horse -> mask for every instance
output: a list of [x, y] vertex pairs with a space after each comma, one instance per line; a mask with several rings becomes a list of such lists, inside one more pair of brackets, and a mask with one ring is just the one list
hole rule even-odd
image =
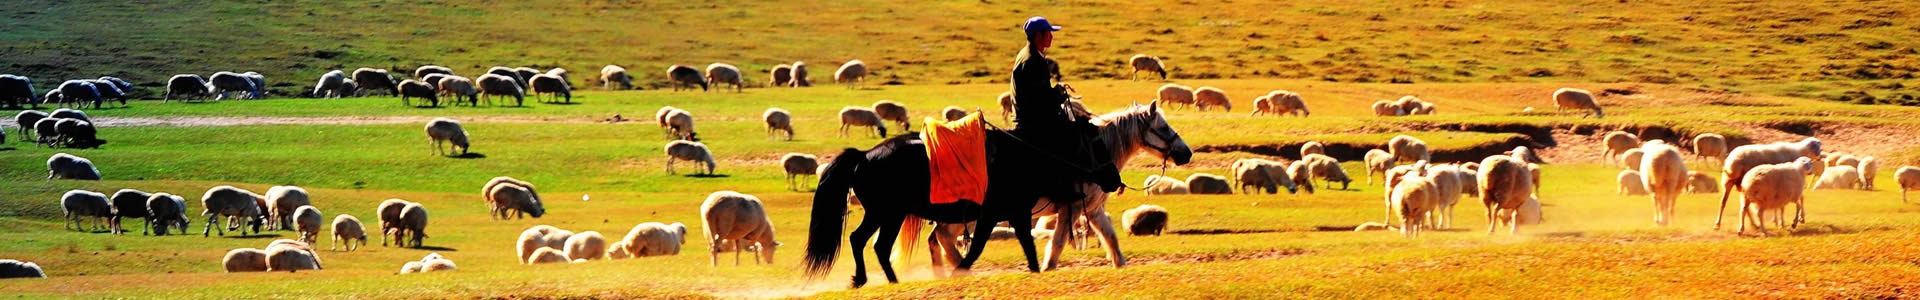
[[[1092, 122], [1099, 127], [1099, 133], [1116, 166], [1123, 168], [1136, 154], [1145, 153], [1163, 160], [1170, 160], [1176, 165], [1184, 165], [1191, 161], [1192, 151], [1176, 131], [1169, 126], [1154, 101], [1144, 106], [1136, 105], [1124, 110], [1092, 118]], [[1057, 201], [1043, 198], [1032, 210], [1034, 217], [1052, 216], [1056, 230], [1043, 258], [1042, 270], [1052, 270], [1057, 268], [1059, 258], [1071, 237], [1077, 219], [1083, 214], [1096, 230], [1092, 232], [1102, 240], [1116, 268], [1124, 267], [1126, 262], [1117, 242], [1117, 236], [1112, 221], [1106, 212], [1105, 205], [1109, 195], [1100, 191], [1097, 185], [1085, 182], [1081, 188], [1090, 196], [1084, 201]], [[953, 263], [958, 253], [954, 243], [966, 224], [940, 224], [928, 239], [936, 244], [928, 245], [936, 275], [942, 275], [939, 269], [943, 259]], [[925, 222], [909, 218], [904, 228], [909, 234], [900, 236], [903, 250], [912, 248], [919, 229], [916, 225]], [[974, 241], [986, 241], [984, 233], [991, 232], [992, 224], [976, 224]], [[972, 243], [968, 256], [975, 258], [984, 243]]]

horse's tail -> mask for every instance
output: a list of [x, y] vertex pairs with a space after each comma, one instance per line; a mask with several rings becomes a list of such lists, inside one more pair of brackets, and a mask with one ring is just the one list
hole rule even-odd
[[810, 278], [817, 278], [830, 272], [843, 243], [844, 228], [848, 209], [848, 197], [854, 172], [866, 161], [865, 153], [857, 149], [847, 148], [837, 156], [824, 173], [819, 175], [820, 181], [816, 186], [805, 254], [803, 261], [806, 275]]
[[895, 247], [891, 258], [891, 262], [900, 266], [906, 266], [910, 262], [917, 244], [920, 239], [916, 238], [922, 232], [923, 228], [927, 221], [910, 215], [902, 220], [901, 230], [896, 239]]

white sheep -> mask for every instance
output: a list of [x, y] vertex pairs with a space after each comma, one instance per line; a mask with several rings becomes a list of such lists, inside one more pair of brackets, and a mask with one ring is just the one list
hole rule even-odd
[[1841, 165], [1826, 168], [1825, 172], [1818, 178], [1817, 183], [1812, 187], [1815, 189], [1858, 189], [1860, 185], [1859, 179], [1863, 175], [1853, 166]]
[[1616, 191], [1619, 195], [1635, 196], [1638, 195], [1647, 195], [1648, 191], [1643, 178], [1643, 174], [1637, 170], [1623, 170], [1618, 173], [1617, 178], [1618, 183]]
[[1387, 146], [1389, 152], [1395, 157], [1396, 161], [1432, 161], [1428, 145], [1424, 141], [1414, 137], [1405, 135], [1400, 135], [1390, 139]]
[[763, 119], [766, 125], [767, 132], [769, 136], [775, 135], [777, 131], [785, 131], [785, 136], [787, 141], [792, 141], [794, 133], [791, 114], [786, 110], [778, 108], [769, 108], [763, 114]]
[[[1726, 203], [1733, 191], [1742, 189], [1745, 175], [1755, 166], [1793, 162], [1800, 158], [1807, 158], [1811, 160], [1821, 157], [1821, 147], [1822, 143], [1819, 139], [1809, 137], [1793, 143], [1784, 142], [1739, 146], [1732, 150], [1722, 169], [1722, 199], [1720, 208], [1716, 214], [1715, 229], [1722, 223]], [[1810, 172], [1817, 163], [1810, 163], [1807, 170]], [[1801, 179], [1800, 188], [1805, 186], [1804, 173]]]
[[1233, 194], [1233, 189], [1226, 177], [1212, 174], [1202, 173], [1197, 173], [1189, 176], [1186, 180], [1190, 193], [1195, 194]]
[[792, 80], [792, 66], [787, 64], [780, 64], [773, 67], [769, 71], [769, 87], [784, 87], [790, 85]]
[[418, 273], [423, 272], [424, 264], [419, 261], [407, 261], [403, 266], [399, 272], [399, 274], [407, 274]]
[[1397, 161], [1396, 157], [1389, 152], [1379, 149], [1370, 149], [1364, 156], [1364, 161], [1367, 166], [1368, 184], [1372, 186], [1373, 182], [1374, 174], [1378, 173], [1383, 174], [1394, 167]]
[[745, 81], [741, 72], [738, 68], [728, 64], [720, 63], [712, 63], [706, 69], [706, 80], [710, 83], [716, 85], [724, 83], [732, 85], [736, 92], [743, 92]]
[[1232, 106], [1230, 100], [1224, 91], [1218, 88], [1207, 86], [1203, 86], [1193, 91], [1192, 99], [1194, 100], [1196, 108], [1200, 111], [1206, 111], [1211, 107], [1217, 107], [1223, 109], [1228, 112], [1231, 112]]
[[809, 74], [808, 70], [804, 62], [797, 61], [792, 64], [792, 79], [789, 85], [792, 87], [810, 87], [811, 85], [810, 81], [808, 80]]
[[1728, 144], [1726, 138], [1722, 135], [1711, 133], [1704, 133], [1698, 135], [1692, 140], [1693, 150], [1696, 155], [1707, 159], [1711, 162], [1719, 162], [1724, 161], [1728, 154]]
[[[211, 188], [203, 195], [202, 200], [204, 209], [202, 215], [208, 217], [207, 225], [203, 233], [203, 237], [208, 235], [218, 223], [217, 218], [222, 215], [245, 220], [254, 220], [265, 216], [264, 207], [259, 204], [265, 202], [264, 196], [236, 187], [223, 185]], [[221, 229], [220, 234], [224, 237], [224, 231], [231, 229], [240, 229], [240, 233], [244, 234], [245, 230], [236, 224], [227, 228]], [[259, 229], [255, 224], [254, 230], [257, 234]]]
[[413, 74], [417, 78], [423, 78], [432, 74], [455, 74], [450, 68], [436, 65], [424, 65], [417, 68]]
[[1273, 194], [1277, 193], [1279, 183], [1270, 177], [1265, 165], [1249, 159], [1243, 159], [1235, 162], [1232, 166], [1231, 170], [1237, 184], [1236, 188], [1240, 190], [1242, 194], [1255, 194], [1249, 189], [1264, 189], [1267, 194]]
[[1523, 146], [1516, 146], [1515, 149], [1508, 152], [1506, 154], [1515, 157], [1532, 164], [1542, 164], [1546, 163], [1542, 158], [1538, 156], [1538, 153], [1529, 147]]
[[814, 176], [818, 175], [816, 172], [820, 165], [818, 157], [813, 155], [801, 153], [788, 153], [781, 158], [782, 164], [784, 169], [789, 190], [799, 191], [805, 184], [804, 176]]
[[45, 272], [36, 264], [32, 262], [25, 262], [9, 259], [0, 259], [0, 279], [15, 278], [46, 278]]
[[1166, 81], [1168, 72], [1165, 69], [1163, 61], [1159, 58], [1155, 56], [1151, 56], [1144, 54], [1136, 54], [1129, 59], [1129, 66], [1133, 67], [1132, 80], [1138, 80], [1138, 73], [1142, 71], [1156, 72]]
[[612, 83], [620, 83], [620, 90], [629, 90], [633, 89], [632, 78], [625, 68], [615, 65], [606, 65], [601, 71], [601, 75], [600, 79], [603, 83], [603, 89], [611, 89]]
[[379, 226], [383, 241], [382, 246], [388, 246], [388, 238], [395, 235], [400, 225], [401, 215], [404, 208], [412, 202], [400, 199], [388, 199], [379, 204], [376, 209], [376, 213], [380, 221]]
[[869, 72], [867, 66], [861, 60], [851, 60], [842, 65], [834, 74], [834, 79], [836, 83], [844, 83], [848, 85], [849, 89], [854, 89], [863, 84]]
[[[202, 77], [196, 74], [178, 74], [169, 78], [166, 91], [163, 97], [163, 103], [169, 101], [172, 96], [177, 95], [183, 95], [183, 101], [189, 97], [201, 98], [205, 98], [208, 93], [206, 80]], [[317, 91], [316, 89], [316, 96], [320, 96]]]
[[1302, 159], [1293, 162], [1285, 167], [1286, 175], [1292, 182], [1295, 185], [1304, 190], [1309, 194], [1315, 193], [1315, 186], [1312, 182], [1312, 178], [1315, 177], [1313, 162]]
[[310, 195], [302, 188], [295, 186], [271, 186], [265, 195], [269, 205], [266, 213], [274, 222], [269, 224], [269, 229], [284, 230], [291, 228], [294, 220], [293, 216], [300, 207], [312, 204]]
[[[345, 214], [341, 214], [334, 219], [331, 225], [333, 244], [330, 250], [336, 249], [343, 244], [347, 251], [353, 251], [367, 244], [367, 237], [365, 229], [359, 219], [351, 215]], [[359, 240], [359, 246], [353, 245], [355, 240]]]
[[1392, 101], [1386, 100], [1378, 100], [1371, 105], [1371, 109], [1376, 116], [1386, 116], [1390, 117], [1395, 116], [1402, 116], [1407, 115], [1407, 112], [1403, 110]]
[[676, 222], [670, 225], [654, 222], [638, 224], [628, 232], [623, 239], [615, 244], [616, 247], [609, 251], [609, 255], [632, 257], [667, 256], [678, 255], [686, 241], [687, 228], [684, 224]]
[[[759, 251], [756, 262], [773, 263], [775, 243], [774, 229], [762, 203], [757, 197], [732, 191], [719, 191], [709, 195], [701, 207], [704, 234], [712, 244], [717, 245], [724, 241], [728, 241], [740, 246], [757, 246]], [[715, 246], [710, 252], [711, 264], [717, 267], [720, 248]], [[739, 265], [739, 253], [736, 251], [736, 265]]]
[[266, 258], [268, 266], [267, 271], [271, 272], [286, 271], [291, 273], [300, 270], [318, 270], [323, 268], [317, 255], [308, 249], [302, 249], [302, 247], [282, 246], [271, 246], [266, 249]]
[[1435, 113], [1435, 106], [1431, 103], [1425, 101], [1415, 96], [1404, 96], [1393, 102], [1393, 105], [1399, 106], [1404, 115], [1429, 115]]
[[689, 111], [676, 109], [667, 113], [664, 119], [669, 130], [676, 138], [691, 141], [697, 141], [698, 137], [694, 125], [695, 125], [694, 118]]
[[1319, 154], [1326, 155], [1325, 145], [1317, 141], [1310, 141], [1301, 145], [1300, 150], [1300, 156], [1304, 158], [1305, 157], [1312, 154]]
[[[1597, 119], [1604, 117], [1602, 109], [1597, 103], [1593, 94], [1587, 90], [1571, 88], [1562, 88], [1555, 91], [1552, 96], [1556, 110], [1572, 109], [1583, 110], [1590, 110], [1593, 117]], [[1588, 114], [1582, 114], [1583, 119]]]
[[1629, 149], [1622, 153], [1618, 159], [1619, 167], [1629, 170], [1633, 170], [1638, 169], [1645, 159], [1645, 150], [1638, 148]]
[[1636, 149], [1642, 144], [1640, 140], [1636, 135], [1622, 131], [1612, 131], [1604, 135], [1603, 141], [1606, 148], [1603, 154], [1604, 160], [1611, 162], [1632, 149]]
[[61, 205], [66, 218], [73, 226], [76, 231], [84, 231], [88, 230], [80, 224], [82, 219], [93, 219], [94, 229], [100, 228], [104, 224], [108, 224], [104, 220], [113, 216], [114, 212], [108, 196], [101, 193], [82, 190], [72, 190], [65, 193], [61, 198]]
[[[346, 73], [340, 70], [332, 70], [320, 76], [313, 91], [311, 92], [311, 96], [321, 98], [339, 98], [345, 95], [340, 94], [340, 86], [348, 80]], [[174, 80], [183, 80], [181, 84], [189, 84], [199, 76], [191, 74], [183, 74], [174, 76]], [[173, 93], [174, 88], [170, 79], [169, 94]], [[192, 79], [182, 79], [186, 76], [192, 76]], [[194, 92], [184, 90], [182, 92], [192, 93]]]
[[1518, 212], [1531, 197], [1532, 184], [1530, 175], [1525, 162], [1509, 156], [1495, 155], [1482, 160], [1478, 176], [1478, 185], [1480, 196], [1488, 211], [1489, 235], [1493, 234], [1496, 228], [1503, 223], [1509, 226], [1510, 234], [1517, 234], [1517, 227], [1519, 219]]
[[305, 243], [317, 243], [317, 237], [318, 237], [323, 216], [318, 209], [310, 205], [304, 205], [296, 209], [292, 215], [295, 228], [300, 240]]
[[1640, 149], [1646, 153], [1639, 167], [1644, 186], [1651, 193], [1655, 212], [1655, 222], [1660, 226], [1666, 226], [1671, 224], [1674, 214], [1674, 206], [1680, 196], [1688, 186], [1688, 172], [1684, 157], [1678, 148], [1662, 143], [1649, 143]]
[[1718, 180], [1707, 174], [1693, 171], [1688, 171], [1688, 193], [1699, 193], [1704, 194], [1719, 193], [1719, 184]]
[[[1156, 92], [1157, 98], [1154, 100], [1161, 103], [1167, 103], [1177, 108], [1193, 105], [1196, 103], [1194, 98], [1195, 90], [1191, 87], [1170, 83], [1161, 86]], [[1011, 99], [1011, 91], [1009, 94], [1007, 99]]]
[[1875, 189], [1874, 182], [1879, 164], [1876, 158], [1871, 156], [1866, 156], [1861, 158], [1859, 163], [1856, 168], [1859, 173], [1860, 190], [1871, 190]]
[[900, 124], [901, 128], [911, 128], [909, 120], [909, 114], [907, 108], [904, 104], [889, 100], [881, 100], [876, 102], [872, 105], [873, 111], [877, 113], [882, 120], [893, 121]]
[[503, 97], [511, 96], [515, 99], [516, 106], [524, 106], [525, 89], [520, 86], [517, 78], [499, 74], [486, 74], [475, 79], [480, 95], [492, 106], [492, 97], [498, 96]]
[[[435, 153], [441, 155], [450, 154], [457, 148], [462, 155], [468, 154], [470, 147], [468, 136], [460, 122], [446, 118], [435, 118], [428, 123], [424, 128]], [[450, 144], [443, 150], [441, 146], [443, 142]]]
[[[424, 231], [428, 223], [428, 214], [424, 206], [418, 203], [409, 203], [402, 209], [398, 225], [394, 230], [397, 241], [403, 236], [409, 238], [413, 246], [417, 248], [423, 245], [423, 241], [427, 236]], [[397, 243], [404, 247], [407, 241], [402, 240]]]
[[841, 124], [840, 130], [841, 136], [846, 136], [850, 127], [874, 127], [878, 137], [886, 137], [886, 129], [884, 121], [878, 113], [871, 108], [849, 106], [842, 109], [839, 113]]
[[524, 230], [517, 240], [516, 246], [516, 250], [519, 260], [522, 264], [533, 264], [532, 259], [536, 251], [544, 247], [552, 248], [548, 236], [553, 235], [555, 240], [560, 240], [561, 248], [564, 248], [564, 240], [571, 237], [571, 233], [564, 234], [567, 237], [560, 237], [561, 235], [556, 233], [564, 231], [549, 225], [537, 225]]
[[464, 98], [469, 106], [477, 106], [479, 93], [474, 82], [470, 79], [465, 77], [448, 75], [439, 79], [435, 84], [438, 93], [453, 96], [451, 103], [457, 106]]
[[1452, 222], [1453, 216], [1452, 209], [1459, 201], [1464, 190], [1470, 189], [1471, 182], [1463, 181], [1467, 177], [1462, 175], [1467, 172], [1454, 165], [1439, 165], [1429, 167], [1426, 178], [1434, 187], [1434, 197], [1427, 209], [1427, 226], [1434, 228], [1452, 228]]
[[684, 88], [690, 90], [692, 86], [697, 85], [704, 91], [709, 91], [709, 84], [706, 77], [698, 70], [689, 66], [679, 65], [672, 65], [667, 69], [668, 77], [674, 85], [676, 92]]
[[549, 247], [541, 247], [532, 253], [527, 263], [532, 264], [565, 263], [570, 261], [567, 257], [564, 251]]
[[585, 231], [571, 236], [564, 241], [565, 246], [564, 250], [568, 258], [572, 260], [597, 260], [606, 258], [607, 241], [600, 233], [593, 231]]
[[1903, 203], [1907, 203], [1907, 191], [1920, 190], [1920, 168], [1912, 166], [1904, 166], [1896, 170], [1894, 174], [1896, 182], [1900, 187]]
[[697, 142], [681, 140], [676, 140], [668, 143], [663, 147], [668, 157], [666, 169], [669, 174], [675, 174], [673, 167], [674, 162], [683, 160], [697, 163], [704, 162], [706, 165], [706, 170], [703, 174], [710, 175], [714, 174], [716, 163], [708, 147], [701, 143]]
[[1329, 156], [1321, 154], [1310, 154], [1305, 156], [1302, 160], [1307, 162], [1312, 175], [1315, 177], [1325, 180], [1330, 189], [1332, 183], [1337, 182], [1342, 183], [1341, 191], [1348, 189], [1351, 182], [1349, 175], [1340, 166], [1337, 160]]
[[1165, 177], [1157, 175], [1150, 175], [1143, 183], [1146, 195], [1166, 195], [1189, 194], [1189, 188], [1184, 181], [1177, 180], [1169, 177]]
[[1388, 200], [1389, 208], [1402, 223], [1401, 232], [1405, 237], [1417, 237], [1420, 231], [1433, 224], [1427, 224], [1428, 217], [1441, 200], [1439, 196], [1439, 186], [1425, 177], [1414, 175], [1408, 175], [1398, 180], [1392, 189], [1392, 197]]
[[[1745, 234], [1748, 223], [1755, 224], [1762, 237], [1766, 235], [1765, 227], [1766, 212], [1773, 211], [1784, 213], [1784, 207], [1788, 204], [1797, 204], [1797, 215], [1804, 215], [1805, 174], [1811, 171], [1811, 166], [1816, 163], [1810, 158], [1802, 157], [1790, 162], [1752, 166], [1743, 177], [1740, 185], [1743, 195], [1740, 209], [1742, 222], [1738, 233]], [[1803, 217], [1797, 217], [1793, 220], [1795, 225], [1801, 222]], [[1736, 149], [1733, 154], [1735, 158], [1740, 157], [1740, 150]], [[1778, 215], [1776, 219], [1785, 219], [1785, 215]]]
[[242, 272], [264, 272], [268, 271], [269, 267], [267, 260], [268, 255], [266, 251], [254, 248], [241, 248], [231, 250], [224, 256], [222, 260], [225, 271], [229, 273]]
[[[1305, 117], [1311, 114], [1301, 96], [1297, 93], [1283, 90], [1275, 90], [1266, 95], [1256, 98], [1255, 103], [1256, 110], [1252, 115], [1258, 115], [1264, 112], [1280, 116], [1284, 116], [1291, 115]], [[1264, 103], [1260, 99], [1265, 99]]]
[[48, 180], [59, 179], [90, 180], [100, 180], [103, 179], [98, 170], [91, 161], [85, 158], [76, 156], [66, 153], [56, 153], [48, 159], [47, 164], [49, 172]]
[[1163, 233], [1167, 227], [1169, 219], [1169, 214], [1165, 208], [1157, 205], [1144, 204], [1135, 208], [1127, 210], [1123, 213], [1122, 220], [1123, 226], [1127, 228], [1130, 235], [1153, 235], [1157, 236]]
[[535, 218], [539, 218], [544, 215], [544, 209], [542, 201], [529, 185], [523, 185], [519, 182], [505, 182], [497, 184], [488, 184], [486, 198], [490, 206], [490, 218], [505, 220], [508, 213], [515, 213], [517, 218], [521, 218], [523, 214], [530, 214]]

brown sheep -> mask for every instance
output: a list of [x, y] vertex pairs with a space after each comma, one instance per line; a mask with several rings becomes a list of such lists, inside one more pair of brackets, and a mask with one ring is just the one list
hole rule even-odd
[[1728, 154], [1728, 145], [1725, 137], [1718, 134], [1710, 133], [1703, 133], [1695, 137], [1692, 141], [1693, 151], [1698, 156], [1707, 159], [1715, 165], [1719, 162], [1723, 162]]
[[264, 250], [253, 248], [242, 248], [231, 250], [224, 256], [222, 262], [227, 273], [244, 272], [267, 272], [269, 267], [267, 260], [268, 254]]
[[1372, 186], [1373, 182], [1374, 174], [1378, 173], [1383, 174], [1394, 167], [1397, 161], [1393, 155], [1386, 151], [1379, 149], [1371, 149], [1365, 154], [1364, 159], [1367, 166], [1368, 184]]
[[774, 136], [777, 131], [785, 131], [785, 136], [787, 141], [792, 141], [794, 133], [791, 114], [786, 110], [778, 108], [769, 108], [763, 114], [763, 119], [766, 125], [767, 132], [769, 136]]
[[785, 171], [789, 190], [800, 191], [805, 184], [804, 176], [816, 176], [817, 170], [820, 166], [818, 157], [813, 155], [801, 153], [788, 153], [782, 157], [782, 164]]
[[632, 77], [625, 68], [615, 65], [606, 65], [601, 71], [601, 80], [603, 84], [603, 89], [611, 89], [612, 84], [619, 83], [622, 90], [630, 90], [633, 88]]
[[849, 127], [871, 127], [875, 128], [878, 137], [886, 137], [886, 128], [883, 120], [879, 114], [872, 109], [861, 107], [857, 107], [850, 106], [842, 109], [839, 113], [840, 119], [842, 122], [840, 129], [841, 136], [846, 136]]
[[1495, 155], [1482, 160], [1478, 176], [1478, 185], [1480, 196], [1488, 211], [1488, 234], [1492, 235], [1497, 227], [1504, 223], [1509, 226], [1510, 234], [1516, 234], [1519, 221], [1518, 211], [1531, 197], [1532, 184], [1524, 161], [1507, 156]]
[[1217, 175], [1202, 173], [1197, 173], [1189, 176], [1186, 180], [1189, 190], [1191, 194], [1233, 194], [1233, 189], [1225, 177]]
[[697, 133], [694, 128], [694, 118], [689, 111], [677, 109], [668, 113], [665, 118], [665, 121], [669, 130], [675, 138], [690, 141], [698, 141]]
[[1613, 131], [1606, 134], [1603, 139], [1606, 148], [1603, 154], [1604, 158], [1607, 162], [1613, 162], [1630, 149], [1637, 149], [1642, 143], [1636, 135], [1622, 131]]
[[557, 75], [547, 74], [538, 74], [533, 76], [529, 80], [529, 88], [528, 92], [534, 96], [537, 101], [552, 102], [552, 97], [549, 97], [545, 100], [541, 100], [540, 94], [551, 94], [562, 98], [565, 103], [571, 103], [571, 88], [566, 79]]
[[968, 115], [968, 112], [963, 108], [956, 106], [948, 106], [942, 110], [942, 115], [944, 120], [950, 122], [957, 121]]
[[743, 77], [743, 73], [736, 67], [729, 64], [719, 63], [713, 63], [708, 66], [706, 70], [706, 80], [711, 84], [717, 85], [723, 83], [731, 85], [738, 92], [743, 92], [745, 81]]
[[849, 89], [855, 89], [864, 83], [865, 79], [869, 74], [868, 68], [861, 60], [851, 60], [842, 65], [834, 74], [834, 81], [837, 83], [844, 83], [848, 85]]
[[891, 100], [881, 100], [874, 103], [872, 107], [882, 120], [893, 121], [899, 124], [901, 128], [911, 128], [909, 120], [909, 114], [905, 105]]
[[[395, 240], [401, 240], [402, 236], [409, 238], [414, 248], [421, 247], [427, 235], [424, 231], [428, 223], [428, 214], [426, 209], [420, 203], [408, 203], [402, 210], [399, 220], [399, 224], [395, 229]], [[405, 241], [399, 243], [404, 247]]]
[[499, 96], [503, 97], [510, 96], [514, 98], [516, 106], [523, 106], [524, 102], [525, 90], [519, 86], [515, 78], [498, 74], [487, 74], [476, 79], [481, 98], [485, 100], [492, 106], [492, 97]]
[[1132, 79], [1138, 81], [1138, 73], [1142, 71], [1157, 72], [1163, 80], [1167, 80], [1167, 72], [1164, 67], [1163, 61], [1157, 57], [1143, 54], [1138, 54], [1129, 58], [1129, 65], [1133, 68]]
[[1902, 198], [1902, 202], [1906, 203], [1908, 200], [1907, 192], [1914, 190], [1920, 190], [1920, 169], [1912, 166], [1903, 166], [1894, 173], [1896, 181], [1900, 187]]
[[[1591, 110], [1590, 115], [1597, 119], [1605, 117], [1601, 108], [1597, 103], [1593, 94], [1587, 90], [1571, 88], [1562, 88], [1555, 91], [1552, 95], [1556, 110], [1572, 109], [1585, 110]], [[1582, 114], [1583, 119], [1588, 114]]]
[[1400, 135], [1390, 139], [1388, 146], [1388, 151], [1395, 157], [1396, 161], [1432, 161], [1430, 152], [1426, 143], [1420, 139], [1405, 135]]
[[[331, 226], [334, 243], [330, 250], [338, 249], [339, 246], [344, 245], [347, 251], [353, 251], [367, 244], [367, 237], [365, 229], [357, 218], [351, 215], [341, 214], [334, 219]], [[359, 240], [359, 246], [354, 245], [353, 240]]]
[[389, 199], [382, 202], [376, 209], [376, 213], [379, 217], [379, 228], [382, 233], [383, 247], [388, 245], [388, 238], [394, 232], [398, 230], [400, 223], [400, 217], [403, 209], [411, 202], [400, 199]]
[[672, 82], [674, 86], [674, 91], [679, 91], [683, 89], [691, 89], [692, 86], [697, 85], [704, 91], [709, 91], [709, 84], [706, 77], [697, 69], [688, 66], [680, 65], [672, 65], [667, 69], [668, 77]]
[[437, 89], [437, 93], [446, 94], [453, 96], [452, 103], [457, 106], [463, 99], [467, 99], [468, 105], [477, 107], [478, 103], [479, 92], [474, 82], [469, 78], [458, 76], [446, 76], [438, 81], [436, 85]]
[[1162, 86], [1157, 89], [1157, 98], [1154, 100], [1162, 103], [1166, 103], [1170, 104], [1177, 109], [1188, 106], [1195, 105], [1196, 101], [1195, 96], [1196, 91], [1190, 87], [1171, 83]]
[[1277, 116], [1284, 116], [1291, 115], [1305, 117], [1311, 115], [1299, 94], [1293, 92], [1281, 90], [1275, 90], [1266, 95], [1256, 98], [1254, 102], [1256, 111], [1252, 115], [1259, 115], [1263, 112], [1273, 114]]
[[1199, 111], [1206, 111], [1211, 107], [1217, 107], [1223, 109], [1228, 112], [1231, 112], [1232, 106], [1231, 101], [1223, 90], [1210, 86], [1206, 86], [1194, 90], [1192, 98]]
[[1006, 91], [999, 95], [997, 99], [997, 104], [1002, 108], [1003, 122], [1011, 123], [1011, 118], [1014, 113], [1014, 108], [1016, 104], [1012, 91]]
[[792, 66], [785, 64], [775, 65], [769, 72], [770, 74], [770, 78], [769, 87], [782, 87], [790, 85], [792, 80]]
[[[512, 210], [518, 210], [524, 213], [534, 213], [537, 209], [536, 218], [545, 212], [535, 186], [529, 182], [508, 176], [499, 176], [489, 180], [482, 188], [480, 192], [485, 202], [490, 208], [490, 218], [502, 220], [506, 219], [506, 214]], [[532, 203], [530, 208], [527, 204], [508, 203], [496, 197], [496, 187], [505, 184], [515, 185], [525, 190]]]
[[1140, 206], [1123, 212], [1122, 220], [1123, 226], [1127, 228], [1130, 235], [1153, 235], [1157, 236], [1166, 230], [1169, 216], [1165, 208], [1160, 206], [1144, 204]]
[[433, 86], [421, 81], [411, 80], [404, 80], [398, 84], [403, 105], [413, 106], [410, 102], [410, 98], [422, 98], [427, 99], [430, 107], [437, 107], [439, 103], [438, 97], [438, 93]]
[[809, 74], [808, 70], [804, 62], [797, 61], [792, 64], [792, 77], [789, 85], [792, 87], [810, 87], [811, 85], [810, 81], [808, 80]]
[[1242, 194], [1255, 194], [1251, 189], [1264, 189], [1266, 194], [1275, 194], [1279, 185], [1274, 178], [1270, 177], [1265, 165], [1246, 159], [1242, 159], [1234, 163], [1231, 169], [1234, 176], [1237, 182], [1237, 187]]

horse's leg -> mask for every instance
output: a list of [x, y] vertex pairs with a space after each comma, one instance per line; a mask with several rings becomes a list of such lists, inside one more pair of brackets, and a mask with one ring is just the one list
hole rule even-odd
[[1120, 249], [1118, 244], [1116, 231], [1109, 215], [1104, 213], [1104, 209], [1100, 209], [1097, 213], [1088, 213], [1087, 217], [1096, 230], [1093, 233], [1099, 236], [1108, 253], [1108, 257], [1114, 264], [1115, 268], [1126, 267], [1126, 260]]
[[975, 228], [966, 253], [959, 263], [955, 265], [956, 276], [965, 276], [979, 257], [991, 237], [991, 233], [996, 222], [986, 219], [982, 219], [975, 222]]
[[[1032, 225], [1031, 216], [1025, 216], [1026, 212], [1021, 212], [1022, 216], [1018, 216], [1011, 218], [1007, 221], [1015, 230], [1015, 235], [1021, 246], [1026, 259], [1029, 272], [1036, 273], [1040, 271], [1040, 266], [1034, 240], [1031, 234]], [[1059, 239], [1057, 235], [1061, 233], [1056, 232], [1056, 241]]]
[[[891, 255], [893, 245], [899, 236], [901, 227], [902, 220], [893, 220], [890, 222], [885, 222], [881, 225], [878, 238], [873, 245], [873, 249], [876, 254], [876, 259], [878, 264], [890, 283], [899, 283], [897, 274], [892, 266]], [[902, 249], [903, 252], [908, 250]]]
[[870, 241], [874, 234], [879, 228], [883, 224], [888, 222], [878, 221], [876, 210], [869, 206], [868, 212], [861, 222], [859, 226], [854, 229], [849, 237], [849, 242], [851, 245], [851, 251], [856, 268], [852, 281], [852, 287], [856, 288], [864, 286], [868, 282], [863, 252], [867, 242]]
[[[1045, 250], [1046, 255], [1042, 260], [1041, 269], [1046, 270], [1053, 270], [1057, 268], [1058, 260], [1071, 238], [1072, 231], [1077, 222], [1072, 221], [1077, 219], [1079, 215], [1079, 207], [1069, 205], [1057, 209], [1057, 213], [1052, 220], [1055, 229], [1053, 238], [1050, 241]], [[1043, 201], [1052, 201], [1049, 199], [1043, 199]]]

